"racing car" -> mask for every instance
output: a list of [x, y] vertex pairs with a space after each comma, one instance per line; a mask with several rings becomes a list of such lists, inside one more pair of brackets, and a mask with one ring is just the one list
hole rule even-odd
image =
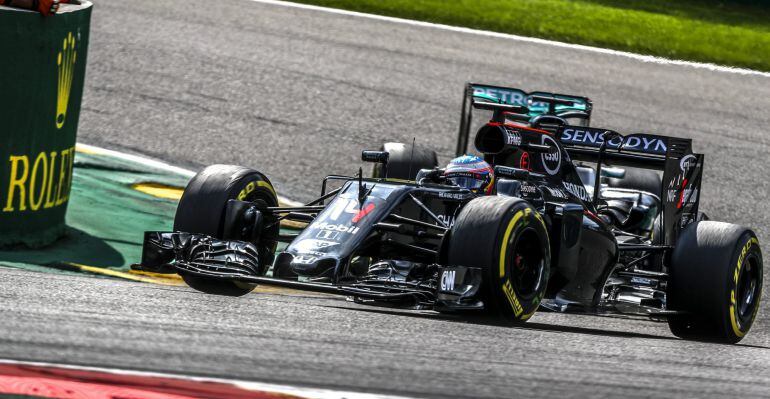
[[[360, 167], [354, 176], [328, 176], [322, 181], [320, 197], [302, 206], [279, 206], [273, 185], [265, 174], [243, 166], [215, 165], [205, 168], [189, 182], [178, 205], [173, 232], [145, 232], [141, 269], [177, 272], [191, 288], [210, 294], [243, 296], [259, 284], [341, 295], [365, 304], [424, 309], [522, 323], [539, 310], [598, 314], [615, 313], [667, 320], [674, 335], [687, 339], [734, 343], [746, 336], [758, 312], [762, 287], [762, 253], [755, 233], [748, 228], [709, 220], [698, 210], [704, 155], [692, 152], [691, 140], [648, 134], [622, 135], [611, 130], [561, 123], [553, 131], [506, 121], [513, 114], [527, 116], [525, 107], [493, 101], [466, 92], [466, 110], [491, 110], [494, 116], [477, 131], [473, 145], [495, 169], [490, 189], [480, 192], [458, 185], [439, 168], [421, 168], [413, 181], [389, 177], [389, 154], [385, 151], [363, 151], [361, 160], [379, 165], [382, 176], [365, 178]], [[622, 166], [656, 170], [664, 176], [655, 193], [641, 189], [612, 187], [602, 182], [626, 177]], [[306, 224], [294, 235], [279, 228], [284, 219]], [[461, 129], [458, 147], [468, 140], [468, 123]], [[592, 170], [579, 162], [593, 162]]]

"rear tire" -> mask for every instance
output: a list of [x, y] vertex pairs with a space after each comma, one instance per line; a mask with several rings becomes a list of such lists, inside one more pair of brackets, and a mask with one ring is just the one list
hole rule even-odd
[[671, 260], [668, 294], [668, 307], [673, 310], [683, 311], [688, 314], [668, 320], [673, 335], [686, 339], [727, 343], [735, 343], [741, 340], [751, 328], [760, 305], [763, 271], [761, 250], [756, 236], [753, 231], [733, 224], [701, 220], [686, 227], [677, 241]]
[[522, 322], [530, 318], [538, 308], [546, 290], [550, 264], [550, 246], [546, 227], [542, 218], [528, 202], [518, 198], [490, 196], [474, 199], [463, 208], [451, 230], [446, 257], [448, 266], [461, 266], [481, 268], [483, 275], [481, 297], [487, 315], [510, 322]]
[[383, 176], [383, 169], [381, 164], [375, 164], [372, 175], [376, 178], [391, 178], [407, 180], [415, 180], [417, 173], [422, 169], [432, 169], [438, 166], [437, 154], [434, 151], [416, 144], [413, 151], [412, 145], [408, 145], [401, 143], [386, 143], [381, 147], [381, 151], [385, 151], [389, 153], [389, 157], [387, 165], [387, 176]]
[[[212, 165], [204, 169], [192, 178], [185, 189], [177, 209], [174, 221], [174, 231], [203, 234], [216, 238], [223, 238], [224, 221], [227, 202], [231, 199], [256, 202], [261, 201], [268, 206], [278, 206], [277, 196], [267, 177], [255, 170], [239, 166], [225, 165]], [[256, 285], [230, 281], [211, 279], [185, 274], [180, 275], [190, 287], [205, 293], [230, 296], [242, 296], [252, 291]], [[260, 264], [269, 266], [272, 260], [276, 242], [265, 241], [256, 243], [260, 256]], [[266, 266], [261, 267], [266, 270]]]

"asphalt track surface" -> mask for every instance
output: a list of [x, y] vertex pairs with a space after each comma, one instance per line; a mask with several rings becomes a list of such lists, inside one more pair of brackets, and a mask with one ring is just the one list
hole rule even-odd
[[[148, 155], [194, 169], [213, 163], [233, 163], [256, 167], [270, 175], [281, 194], [297, 200], [311, 199], [325, 173], [353, 173], [360, 165], [360, 149], [378, 147], [380, 142], [412, 140], [438, 148], [445, 161], [453, 152], [463, 82], [475, 81], [584, 94], [596, 102], [594, 124], [625, 132], [642, 131], [694, 138], [696, 151], [707, 153], [701, 207], [713, 218], [752, 226], [767, 247], [769, 236], [767, 154], [770, 144], [770, 78], [643, 62], [617, 56], [256, 3], [247, 0], [191, 1], [101, 1], [95, 6], [80, 134], [81, 142]], [[435, 315], [366, 308], [335, 298], [290, 294], [251, 295], [235, 299], [199, 294], [185, 287], [164, 287], [128, 282], [0, 269], [0, 357], [206, 375], [352, 390], [435, 397], [593, 396], [770, 397], [770, 315], [767, 299], [749, 336], [737, 346], [684, 342], [671, 336], [665, 324], [615, 318], [539, 313], [522, 329], [464, 322]]]

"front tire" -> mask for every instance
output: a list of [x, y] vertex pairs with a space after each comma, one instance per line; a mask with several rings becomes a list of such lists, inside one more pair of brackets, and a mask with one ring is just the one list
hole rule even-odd
[[668, 304], [670, 309], [686, 312], [683, 316], [670, 319], [669, 326], [674, 335], [687, 339], [727, 343], [737, 343], [748, 333], [756, 317], [760, 303], [763, 278], [763, 268], [761, 250], [755, 233], [747, 228], [727, 223], [708, 221], [694, 222], [684, 229], [677, 243], [671, 258]]
[[451, 230], [446, 257], [448, 265], [482, 268], [483, 278], [481, 293], [485, 314], [509, 322], [520, 322], [528, 320], [538, 308], [546, 290], [550, 265], [550, 250], [548, 234], [542, 216], [527, 202], [519, 198], [491, 196], [474, 199], [463, 208]]
[[[174, 231], [203, 234], [216, 238], [223, 238], [226, 207], [229, 200], [234, 199], [242, 201], [261, 202], [267, 206], [277, 206], [278, 202], [274, 189], [266, 176], [255, 170], [239, 166], [227, 165], [212, 165], [204, 169], [192, 178], [185, 189], [178, 205], [174, 221]], [[230, 296], [242, 296], [252, 291], [256, 285], [230, 281], [212, 279], [186, 274], [180, 275], [190, 287], [205, 293]], [[272, 261], [276, 243], [271, 241], [262, 241], [256, 244], [263, 273]]]

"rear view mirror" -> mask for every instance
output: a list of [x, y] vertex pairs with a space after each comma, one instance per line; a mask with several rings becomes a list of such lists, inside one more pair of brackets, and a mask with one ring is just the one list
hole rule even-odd
[[387, 164], [389, 157], [389, 153], [385, 151], [368, 151], [364, 150], [366, 151], [362, 151], [361, 159], [365, 162], [378, 163]]

